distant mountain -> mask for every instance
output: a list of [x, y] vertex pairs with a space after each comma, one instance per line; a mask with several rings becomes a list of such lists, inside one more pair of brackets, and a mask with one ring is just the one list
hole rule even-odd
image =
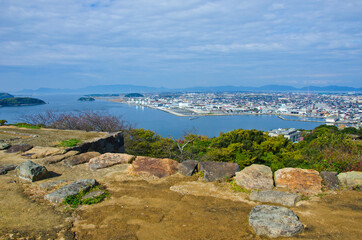
[[0, 93], [0, 99], [4, 99], [9, 98], [15, 97], [14, 96], [8, 93]]
[[299, 90], [304, 91], [308, 91], [325, 92], [329, 91], [334, 92], [338, 92], [340, 91], [345, 92], [362, 91], [362, 88], [355, 88], [351, 87], [337, 86], [332, 85], [332, 86], [319, 87], [315, 86], [304, 87]]

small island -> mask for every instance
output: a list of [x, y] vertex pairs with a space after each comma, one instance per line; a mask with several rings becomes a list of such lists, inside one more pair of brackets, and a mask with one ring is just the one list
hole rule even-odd
[[14, 96], [8, 93], [0, 93], [0, 100], [3, 99], [9, 98], [13, 98]]
[[0, 99], [0, 106], [3, 107], [22, 106], [28, 106], [37, 105], [46, 104], [44, 101], [39, 99], [26, 97], [12, 97], [10, 98]]
[[94, 101], [96, 100], [92, 97], [82, 97], [77, 100], [79, 101]]
[[126, 94], [125, 97], [130, 98], [134, 98], [143, 97], [145, 96], [139, 93], [128, 93], [130, 94]]

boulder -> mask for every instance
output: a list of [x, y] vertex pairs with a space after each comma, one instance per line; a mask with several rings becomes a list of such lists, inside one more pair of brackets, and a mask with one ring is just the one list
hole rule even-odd
[[361, 187], [362, 185], [362, 172], [356, 171], [350, 171], [352, 172], [347, 172], [338, 174], [337, 176], [341, 187], [345, 187], [349, 189], [352, 189], [356, 187]]
[[257, 235], [267, 235], [268, 237], [275, 238], [282, 236], [283, 237], [290, 237], [299, 233], [304, 229], [303, 225], [300, 221], [297, 215], [293, 211], [289, 209], [284, 207], [265, 205], [259, 205], [252, 209], [249, 215], [249, 224], [253, 229]]
[[44, 164], [54, 164], [59, 162], [69, 157], [71, 157], [79, 153], [78, 151], [69, 151], [64, 154], [60, 155], [50, 156], [44, 158], [43, 161]]
[[49, 182], [41, 183], [39, 186], [40, 188], [45, 189], [46, 189], [46, 190], [57, 186], [66, 182], [65, 180], [58, 180], [53, 182]]
[[186, 160], [179, 164], [178, 168], [180, 173], [187, 176], [191, 176], [193, 174], [197, 167], [199, 162], [194, 160]]
[[273, 189], [274, 186], [273, 181], [273, 176], [271, 168], [264, 165], [254, 164], [250, 166], [245, 168], [241, 171], [236, 173], [235, 181], [237, 185], [247, 189], [269, 190]]
[[101, 155], [99, 152], [86, 152], [88, 153], [84, 153], [77, 155], [71, 156], [71, 157], [63, 161], [64, 164], [68, 166], [73, 166], [86, 163], [90, 161], [90, 159], [97, 157]]
[[6, 143], [0, 142], [0, 150], [4, 150], [10, 147], [11, 145], [8, 143]]
[[132, 172], [135, 173], [143, 173], [158, 177], [159, 178], [166, 177], [171, 175], [177, 172], [179, 163], [178, 162], [171, 159], [163, 159], [147, 157], [142, 156], [138, 156], [132, 164]]
[[8, 165], [0, 166], [0, 175], [4, 175], [8, 173], [6, 172], [16, 169], [17, 166], [12, 164]]
[[204, 162], [200, 162], [198, 165], [198, 171], [203, 173], [203, 179], [210, 182], [211, 181], [216, 181], [225, 178], [229, 178], [235, 176], [235, 173], [240, 170], [239, 166], [235, 163], [221, 162], [210, 161], [206, 161]]
[[52, 192], [44, 196], [44, 199], [54, 203], [59, 203], [63, 201], [66, 197], [78, 194], [81, 191], [86, 191], [97, 184], [96, 180], [94, 179], [79, 179], [79, 180], [64, 186], [55, 191]]
[[328, 188], [329, 189], [334, 190], [338, 189], [339, 186], [338, 181], [337, 175], [338, 173], [336, 172], [322, 171], [320, 174], [322, 178], [324, 183]]
[[89, 160], [89, 166], [91, 170], [95, 170], [108, 167], [119, 164], [124, 164], [131, 163], [135, 158], [135, 156], [126, 154], [118, 153], [106, 153], [96, 157], [95, 157]]
[[300, 197], [297, 195], [292, 193], [288, 193], [279, 191], [263, 191], [259, 192], [257, 191], [253, 191], [250, 195], [250, 200], [255, 201], [264, 202], [275, 203], [280, 204], [286, 206], [291, 206], [289, 207], [295, 206], [296, 202], [300, 200]]
[[21, 155], [24, 156], [28, 157], [32, 159], [43, 158], [49, 156], [51, 156], [63, 154], [65, 153], [65, 150], [59, 148], [53, 147], [44, 147], [36, 146], [31, 149], [23, 153], [25, 154]]
[[312, 169], [288, 168], [284, 168], [276, 171], [274, 179], [277, 187], [286, 188], [295, 193], [301, 193], [306, 195], [310, 195], [314, 194], [321, 193], [321, 185], [322, 179], [317, 171]]
[[82, 200], [96, 198], [100, 196], [105, 193], [105, 191], [99, 190], [97, 191], [93, 191], [87, 194], [82, 197]]
[[47, 169], [43, 166], [37, 164], [29, 160], [26, 161], [22, 163], [16, 168], [18, 176], [22, 179], [30, 181], [35, 181], [40, 180], [46, 178], [48, 173]]
[[13, 145], [6, 150], [5, 152], [8, 153], [25, 152], [31, 149], [32, 148], [34, 147], [28, 144], [19, 144], [17, 145]]

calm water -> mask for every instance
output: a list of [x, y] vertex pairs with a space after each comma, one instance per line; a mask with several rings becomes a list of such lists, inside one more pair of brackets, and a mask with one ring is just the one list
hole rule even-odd
[[217, 136], [222, 132], [227, 132], [238, 128], [247, 129], [254, 129], [266, 131], [276, 128], [292, 128], [312, 129], [322, 124], [320, 123], [302, 122], [292, 121], [284, 121], [275, 116], [213, 116], [201, 117], [190, 121], [188, 117], [178, 117], [165, 112], [148, 108], [137, 106], [132, 106], [124, 104], [98, 100], [94, 102], [84, 102], [76, 101], [81, 95], [46, 95], [44, 96], [32, 96], [41, 99], [49, 104], [44, 105], [20, 107], [0, 107], [0, 119], [6, 119], [9, 123], [13, 123], [21, 121], [24, 115], [33, 114], [50, 110], [57, 112], [67, 112], [71, 111], [76, 112], [93, 110], [112, 114], [118, 116], [139, 128], [143, 128], [152, 130], [165, 137], [171, 136], [175, 138], [182, 136], [185, 131], [192, 130], [198, 134], [210, 136], [210, 137]]

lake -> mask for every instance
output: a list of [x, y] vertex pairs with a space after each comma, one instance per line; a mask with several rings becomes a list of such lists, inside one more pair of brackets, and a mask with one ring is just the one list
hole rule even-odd
[[187, 131], [193, 130], [194, 133], [211, 137], [217, 136], [222, 132], [227, 132], [236, 129], [255, 129], [265, 131], [277, 128], [313, 129], [322, 123], [307, 122], [289, 121], [280, 120], [277, 116], [253, 115], [225, 116], [208, 116], [197, 118], [192, 120], [188, 117], [180, 117], [158, 110], [152, 109], [145, 107], [100, 100], [92, 102], [82, 102], [76, 100], [83, 95], [45, 95], [41, 96], [30, 96], [44, 100], [48, 104], [44, 105], [17, 107], [0, 107], [0, 120], [4, 119], [11, 123], [21, 122], [23, 116], [51, 110], [55, 112], [69, 112], [94, 111], [108, 113], [117, 116], [129, 122], [137, 128], [144, 128], [154, 131], [164, 137], [170, 137], [179, 138]]

